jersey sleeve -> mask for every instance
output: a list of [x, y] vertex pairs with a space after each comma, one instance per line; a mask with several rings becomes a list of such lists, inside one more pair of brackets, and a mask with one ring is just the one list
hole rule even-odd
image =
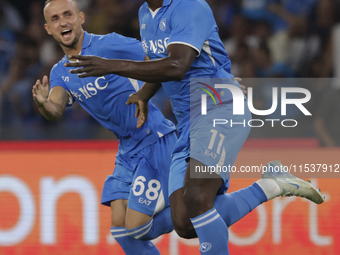
[[58, 64], [60, 63], [58, 63], [54, 65], [50, 72], [50, 92], [52, 88], [58, 86], [63, 87], [66, 91], [68, 93], [69, 99], [67, 106], [72, 106], [75, 100], [68, 89], [63, 79], [63, 77], [58, 71]]
[[101, 50], [100, 55], [106, 58], [111, 59], [121, 59], [137, 61], [143, 61], [145, 58], [145, 54], [143, 50], [142, 43], [136, 39], [123, 36], [116, 33], [112, 33], [105, 36], [105, 46]]
[[215, 28], [217, 31], [217, 27], [215, 24], [212, 12], [208, 6], [203, 6], [202, 2], [196, 1], [192, 1], [183, 1], [179, 4], [171, 17], [170, 24], [171, 28], [170, 37], [169, 35], [168, 45], [178, 43], [187, 45], [195, 49], [199, 53], [208, 37], [213, 31]]
[[144, 2], [139, 9], [138, 12], [139, 27], [140, 35], [141, 37], [141, 26], [142, 22], [141, 21], [144, 14], [146, 10], [148, 5], [147, 2]]

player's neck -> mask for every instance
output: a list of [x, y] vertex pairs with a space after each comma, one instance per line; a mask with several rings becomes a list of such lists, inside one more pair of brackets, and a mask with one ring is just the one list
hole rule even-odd
[[82, 31], [82, 33], [77, 43], [72, 47], [67, 47], [63, 45], [61, 45], [61, 47], [63, 51], [66, 56], [71, 55], [77, 55], [81, 53], [84, 37], [84, 31]]
[[146, 0], [146, 1], [148, 4], [149, 8], [153, 11], [154, 11], [158, 8], [160, 8], [163, 4], [163, 0]]

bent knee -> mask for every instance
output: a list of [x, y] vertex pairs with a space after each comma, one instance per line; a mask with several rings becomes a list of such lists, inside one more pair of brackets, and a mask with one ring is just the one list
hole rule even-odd
[[197, 236], [197, 235], [194, 228], [193, 227], [191, 228], [175, 228], [176, 233], [182, 238], [186, 239], [190, 239], [198, 237]]
[[191, 221], [187, 220], [183, 220], [179, 219], [175, 220], [173, 218], [173, 222], [174, 228], [177, 234], [181, 237], [187, 239], [196, 238], [197, 236], [197, 235]]
[[128, 230], [132, 230], [140, 227], [144, 225], [144, 224], [137, 222], [126, 221], [125, 224], [126, 229]]
[[211, 202], [203, 195], [197, 196], [198, 193], [194, 194], [194, 195], [188, 192], [189, 193], [184, 194], [183, 199], [184, 202], [187, 210], [190, 217], [193, 217], [192, 213], [194, 213], [195, 214], [197, 210], [202, 210], [202, 209], [207, 207], [210, 206]]
[[129, 230], [138, 228], [146, 224], [150, 223], [152, 216], [130, 209], [128, 209], [125, 220], [125, 228]]
[[126, 224], [126, 231], [129, 236], [135, 239], [140, 240], [150, 240], [154, 238], [150, 238], [150, 229], [152, 226], [152, 222], [150, 222], [150, 223], [145, 226], [146, 225], [132, 224]]

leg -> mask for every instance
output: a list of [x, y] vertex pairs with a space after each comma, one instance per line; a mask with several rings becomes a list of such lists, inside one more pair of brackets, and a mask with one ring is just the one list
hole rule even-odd
[[[117, 157], [116, 166], [113, 175], [108, 176], [104, 184], [102, 195], [102, 204], [106, 205], [111, 207], [112, 216], [111, 231], [112, 234], [123, 249], [126, 255], [132, 255], [138, 254], [147, 255], [159, 255], [159, 252], [156, 246], [150, 241], [137, 240], [133, 237], [130, 236], [125, 227], [128, 219], [130, 220], [132, 224], [138, 225], [146, 222], [153, 216], [146, 213], [131, 213], [136, 217], [127, 217], [128, 211], [131, 212], [128, 208], [131, 193], [134, 193], [131, 189], [135, 174], [136, 173], [130, 169], [136, 169], [135, 165], [141, 162], [140, 158], [135, 159], [131, 157], [128, 161]], [[137, 208], [139, 208], [138, 200], [137, 202]], [[170, 215], [168, 220], [171, 222]]]
[[185, 139], [188, 135], [188, 128], [183, 130], [184, 135], [184, 139], [179, 139], [174, 150], [173, 156], [170, 169], [169, 180], [169, 192], [170, 196], [169, 198], [171, 211], [171, 215], [174, 228], [177, 233], [180, 237], [189, 239], [197, 237], [197, 235], [189, 217], [188, 212], [183, 199], [183, 188], [186, 169], [188, 164], [187, 164], [186, 160], [189, 156], [189, 151], [185, 150], [186, 144], [189, 142]]
[[228, 227], [235, 223], [257, 207], [264, 202], [268, 200], [263, 191], [257, 183], [253, 183], [253, 184], [247, 187], [237, 191], [231, 193], [225, 194], [221, 194], [216, 197], [214, 205], [216, 209], [224, 220]]
[[[219, 167], [233, 165], [236, 159], [237, 155], [249, 133], [249, 127], [240, 123], [245, 123], [250, 117], [249, 110], [245, 115], [241, 117], [232, 114], [232, 104], [226, 104], [218, 108], [214, 108], [210, 109], [209, 115], [197, 115], [194, 119], [190, 118], [190, 160], [186, 172], [184, 184], [184, 201], [187, 207], [187, 210], [200, 241], [200, 250], [202, 254], [229, 255], [228, 242], [228, 229], [227, 224], [216, 209], [214, 204], [218, 194], [225, 193], [229, 186], [229, 173], [221, 172], [218, 174], [203, 170], [213, 167]], [[224, 119], [230, 116], [232, 123], [238, 123], [238, 125], [212, 125], [215, 119]], [[230, 207], [226, 211], [232, 212], [236, 208]], [[196, 175], [189, 176], [196, 173]]]
[[135, 171], [132, 188], [129, 196], [129, 200], [127, 208], [126, 224], [127, 232], [134, 238], [142, 240], [151, 240], [163, 234], [171, 232], [173, 229], [169, 204], [168, 191], [168, 183], [171, 158], [171, 153], [173, 146], [177, 139], [175, 133], [170, 133], [159, 139], [159, 142], [149, 146], [139, 152], [141, 158]]
[[265, 169], [262, 175], [262, 179], [261, 179], [256, 182], [262, 189], [267, 196], [268, 200], [274, 198], [278, 196], [297, 196], [305, 198], [317, 204], [320, 204], [324, 202], [325, 198], [320, 192], [320, 189], [316, 189], [310, 182], [300, 179], [289, 173], [288, 168], [282, 166], [281, 162], [277, 160], [278, 161], [272, 161], [267, 164]]
[[127, 204], [128, 201], [124, 199], [119, 199], [112, 201], [110, 207], [111, 205], [111, 227], [125, 227], [125, 220]]
[[[259, 180], [255, 183], [245, 188], [231, 193], [218, 195], [215, 199], [214, 206], [229, 228], [230, 226], [242, 218], [258, 206], [264, 202], [278, 196], [283, 195], [286, 191], [281, 190], [283, 185], [290, 186], [281, 182], [278, 186], [275, 181], [271, 179], [272, 177], [268, 176], [268, 173], [265, 173], [263, 178]], [[183, 238], [195, 238], [197, 235], [190, 220], [183, 198], [183, 187], [171, 193], [170, 200], [172, 219], [177, 234]], [[313, 187], [312, 188], [308, 183], [303, 190], [301, 189], [302, 194], [295, 194], [293, 195], [304, 197], [316, 203], [320, 203], [320, 192]], [[269, 169], [269, 164], [275, 166], [280, 163], [276, 161], [270, 163], [267, 165]], [[295, 177], [288, 177], [293, 180]], [[233, 211], [229, 209], [233, 207]], [[307, 183], [303, 181], [298, 181], [301, 182]], [[289, 191], [292, 193], [295, 191]]]
[[128, 234], [132, 237], [136, 239], [143, 240], [152, 240], [163, 234], [170, 233], [173, 229], [173, 225], [171, 219], [170, 207], [168, 206], [153, 216], [150, 216], [131, 209], [127, 207], [126, 224], [126, 230]]
[[[174, 150], [173, 159], [171, 165], [169, 181], [169, 189], [172, 220], [177, 234], [183, 238], [195, 238], [197, 235], [190, 220], [183, 198], [183, 189], [187, 166], [188, 166], [186, 159], [189, 159], [189, 133], [190, 129], [189, 126], [182, 129], [182, 132]], [[238, 192], [239, 196], [233, 193], [226, 195], [221, 192], [221, 195], [216, 197], [215, 202], [216, 208], [226, 222], [228, 226], [236, 221], [251, 211], [246, 200], [240, 198], [249, 197], [249, 191], [245, 189]], [[236, 201], [238, 201], [239, 210], [229, 210], [229, 208], [236, 206]], [[222, 181], [218, 176], [218, 186], [221, 186]], [[236, 157], [235, 153], [230, 153], [228, 151], [227, 155], [233, 155]], [[199, 138], [207, 136], [197, 135]], [[215, 192], [210, 196], [216, 196]], [[241, 212], [239, 214], [235, 213], [239, 211]], [[210, 209], [214, 206], [210, 205]], [[202, 158], [201, 154], [198, 155]], [[206, 142], [209, 144], [209, 140]], [[236, 147], [232, 145], [231, 147]]]
[[197, 235], [189, 217], [188, 212], [183, 199], [183, 188], [180, 188], [173, 192], [170, 197], [170, 203], [172, 220], [174, 227], [175, 230], [180, 237], [188, 239], [197, 237]]
[[[228, 194], [221, 194], [215, 197], [214, 206], [223, 219], [227, 225], [229, 227], [236, 222], [242, 218], [254, 209], [259, 205], [265, 201], [258, 198], [254, 194], [253, 189], [254, 183], [248, 187]], [[188, 212], [183, 199], [183, 188], [177, 190], [170, 196], [170, 200], [172, 220], [175, 229], [178, 235], [183, 238], [189, 239], [198, 237], [189, 217]], [[234, 208], [233, 210], [229, 210], [229, 208]]]
[[[141, 254], [146, 255], [158, 255], [160, 254], [158, 250], [151, 241], [147, 241], [137, 240], [129, 235], [126, 230], [125, 225], [127, 206], [128, 201], [123, 199], [119, 199], [111, 202], [111, 233], [127, 255]], [[150, 216], [144, 215], [134, 215], [140, 219], [139, 222], [142, 222], [143, 217], [145, 219]]]
[[[225, 222], [229, 228], [230, 226], [242, 218], [266, 200], [262, 200], [265, 198], [259, 199], [254, 193], [254, 183], [253, 185], [232, 193], [228, 194], [221, 194], [215, 197], [214, 206]], [[183, 188], [180, 188], [172, 193], [170, 197], [170, 201], [172, 220], [175, 229], [178, 235], [183, 238], [189, 239], [198, 237], [197, 236], [196, 232], [190, 220], [187, 209], [184, 202], [183, 197]], [[230, 210], [231, 207], [234, 210]]]
[[[200, 250], [202, 254], [227, 255], [229, 254], [228, 247], [228, 228], [224, 221], [215, 208], [214, 203], [217, 193], [223, 183], [222, 179], [218, 177], [216, 178], [209, 178], [204, 174], [199, 178], [190, 178], [190, 166], [202, 166], [203, 164], [193, 159], [190, 159], [186, 173], [184, 184], [184, 195], [183, 199], [185, 203], [191, 221], [195, 229], [200, 242]], [[232, 208], [228, 209], [232, 211]]]
[[201, 214], [213, 208], [215, 199], [219, 189], [223, 183], [222, 179], [218, 177], [212, 179], [210, 173], [202, 173], [201, 178], [190, 178], [190, 165], [200, 166], [204, 166], [203, 164], [194, 159], [190, 159], [185, 176], [184, 187], [183, 189], [184, 191], [183, 199], [187, 209], [188, 209], [188, 214], [190, 218], [196, 217]]
[[127, 229], [133, 229], [143, 225], [150, 221], [152, 218], [152, 216], [133, 210], [127, 207], [126, 213], [126, 217], [125, 226]]
[[[187, 160], [193, 153], [198, 159], [202, 159], [207, 156], [201, 154], [208, 149], [212, 152], [210, 147], [213, 143], [214, 160], [218, 160], [206, 165], [215, 165], [218, 163], [233, 164], [237, 154], [249, 132], [248, 128], [240, 130], [230, 130], [223, 125], [221, 132], [217, 132], [217, 128], [206, 130], [210, 122], [199, 124], [193, 133], [190, 127], [190, 125], [183, 127], [180, 133], [179, 139], [174, 150], [170, 171], [169, 186], [170, 202], [172, 214], [172, 220], [176, 231], [182, 238], [192, 238], [196, 237], [196, 233], [190, 220], [186, 205], [189, 204], [195, 211], [191, 211], [190, 218], [212, 209], [216, 204], [216, 208], [228, 226], [239, 219], [252, 210], [253, 205], [250, 206], [243, 198], [247, 198], [249, 194], [249, 190], [245, 189], [233, 194], [224, 195], [226, 188], [221, 196], [216, 196], [220, 187], [223, 182], [221, 178], [211, 179], [211, 175], [206, 176], [209, 178], [200, 183], [202, 179], [190, 179], [188, 168]], [[226, 109], [220, 118], [225, 118], [225, 112], [231, 111]], [[224, 142], [228, 141], [228, 146], [219, 146]], [[234, 211], [229, 209], [237, 206]], [[226, 131], [229, 136], [223, 135]], [[253, 198], [255, 196], [250, 196], [249, 199]], [[210, 155], [207, 160], [211, 159]], [[224, 162], [220, 161], [225, 158]], [[182, 186], [185, 186], [185, 191]], [[203, 195], [201, 190], [204, 190]], [[194, 161], [198, 164], [200, 162]], [[185, 198], [183, 201], [183, 194]], [[261, 203], [260, 201], [256, 206]]]
[[152, 217], [146, 214], [130, 209], [127, 207], [128, 201], [129, 200], [119, 199], [111, 202], [111, 227], [125, 227], [128, 229], [130, 229], [143, 225], [148, 222], [152, 219]]

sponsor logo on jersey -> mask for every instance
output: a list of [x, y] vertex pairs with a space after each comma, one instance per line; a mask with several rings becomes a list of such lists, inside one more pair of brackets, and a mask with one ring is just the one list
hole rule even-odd
[[[78, 92], [70, 90], [70, 92], [74, 98], [78, 101], [83, 102], [81, 95], [81, 94], [78, 93]], [[71, 103], [70, 101], [69, 104]]]
[[143, 44], [143, 49], [146, 54], [149, 48], [151, 53], [152, 52], [154, 54], [165, 53], [167, 48], [168, 44], [169, 37], [166, 37], [166, 38], [162, 40], [163, 39], [153, 40], [149, 40], [148, 42], [144, 40], [144, 41], [146, 45]]
[[87, 99], [90, 98], [98, 93], [98, 91], [103, 90], [108, 86], [108, 82], [105, 83], [102, 81], [99, 80], [104, 80], [105, 82], [105, 78], [106, 77], [102, 76], [95, 79], [94, 84], [91, 82], [88, 83], [82, 87], [77, 90], [80, 92], [81, 92], [81, 94], [77, 92], [73, 91], [70, 91], [73, 96], [74, 97], [75, 97], [77, 101], [79, 101], [83, 102], [82, 95]]

